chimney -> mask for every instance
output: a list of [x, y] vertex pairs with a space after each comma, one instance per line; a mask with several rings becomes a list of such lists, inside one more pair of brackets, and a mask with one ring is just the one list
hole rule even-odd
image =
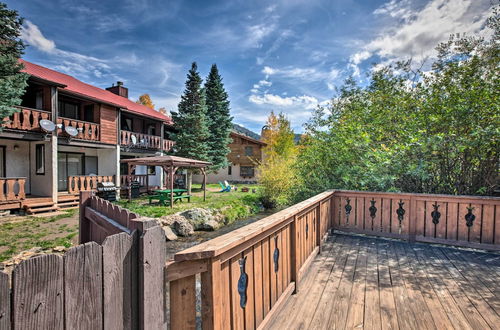
[[116, 87], [113, 83], [112, 87], [109, 87], [105, 89], [115, 94], [123, 97], [128, 98], [128, 88], [127, 88], [123, 86], [123, 82], [119, 81], [116, 83]]

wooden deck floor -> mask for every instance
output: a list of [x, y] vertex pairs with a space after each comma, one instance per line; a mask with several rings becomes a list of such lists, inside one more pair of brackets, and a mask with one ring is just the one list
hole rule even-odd
[[476, 251], [468, 251], [425, 244], [411, 244], [403, 242], [356, 236], [336, 234], [328, 239], [321, 254], [317, 256], [310, 269], [301, 282], [298, 293], [291, 296], [268, 325], [268, 329], [443, 329], [500, 329], [500, 254], [485, 253]]

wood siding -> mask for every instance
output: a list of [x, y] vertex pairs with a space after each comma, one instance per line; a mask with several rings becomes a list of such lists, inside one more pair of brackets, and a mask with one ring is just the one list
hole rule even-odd
[[101, 141], [102, 143], [116, 144], [118, 143], [117, 138], [118, 120], [117, 122], [118, 117], [118, 113], [114, 107], [109, 106], [105, 105], [101, 105], [100, 108]]
[[[262, 151], [263, 145], [260, 144], [236, 134], [231, 133], [232, 142], [229, 145], [231, 151], [228, 156], [228, 159], [231, 164], [237, 164], [245, 166], [255, 166], [254, 161], [262, 161]], [[253, 147], [253, 156], [245, 156], [245, 147]]]

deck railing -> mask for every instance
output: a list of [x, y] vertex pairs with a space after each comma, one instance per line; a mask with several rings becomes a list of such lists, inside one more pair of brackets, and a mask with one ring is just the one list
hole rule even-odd
[[[63, 124], [64, 127], [71, 126], [78, 130], [78, 134], [74, 138], [83, 140], [96, 141], [100, 141], [100, 125], [96, 123], [89, 122], [72, 119], [61, 117], [57, 117], [57, 124]], [[58, 135], [66, 134], [63, 129], [58, 129]]]
[[0, 177], [0, 202], [5, 201], [17, 201], [25, 199], [26, 195], [25, 190], [26, 177], [11, 178]]
[[299, 279], [306, 270], [320, 249], [323, 238], [327, 232], [331, 216], [331, 202], [333, 191], [328, 191], [261, 220], [209, 241], [180, 252], [175, 255], [173, 262], [166, 263], [166, 278], [170, 283], [170, 323], [172, 329], [194, 328], [196, 324], [196, 275], [201, 273], [201, 320], [203, 329], [254, 329], [267, 323], [275, 310], [291, 293], [298, 290]]
[[34, 130], [39, 130], [40, 128], [39, 122], [43, 119], [51, 119], [51, 113], [47, 111], [40, 110], [21, 107], [19, 112], [16, 112], [10, 116], [3, 119], [2, 125], [6, 128], [12, 129], [29, 131]]
[[175, 144], [175, 142], [171, 140], [164, 139], [163, 141], [163, 145], [162, 150], [166, 152], [170, 151], [173, 147]]
[[[127, 131], [121, 130], [121, 145], [145, 149], [161, 149], [161, 137], [159, 136], [150, 135], [146, 134]], [[135, 135], [136, 143], [134, 144], [131, 137]]]
[[69, 176], [67, 181], [68, 187], [68, 193], [73, 194], [79, 193], [81, 191], [92, 190], [96, 190], [97, 186], [97, 183], [102, 182], [114, 182], [114, 176], [97, 176], [94, 175], [90, 176]]
[[496, 197], [462, 196], [423, 194], [346, 191], [336, 191], [334, 195], [334, 214], [332, 226], [336, 229], [352, 232], [424, 242], [438, 243], [496, 250], [500, 249], [500, 198]]

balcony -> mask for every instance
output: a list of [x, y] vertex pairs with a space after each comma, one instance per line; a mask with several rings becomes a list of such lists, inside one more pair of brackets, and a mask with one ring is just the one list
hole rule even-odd
[[122, 130], [121, 133], [120, 145], [130, 148], [142, 149], [157, 150], [169, 151], [172, 147], [174, 145], [174, 141], [168, 140], [162, 140], [160, 136], [157, 136], [140, 133], [133, 132]]
[[25, 189], [26, 177], [15, 178], [11, 178], [1, 177], [0, 180], [0, 202], [13, 202], [22, 200], [26, 198]]
[[[73, 138], [77, 139], [89, 141], [100, 141], [100, 125], [96, 123], [89, 122], [72, 119], [68, 118], [60, 117], [57, 120], [57, 124], [62, 124], [64, 127], [71, 126], [78, 130], [78, 134]], [[66, 134], [61, 127], [58, 131], [58, 135]]]
[[40, 120], [45, 119], [51, 120], [51, 113], [47, 111], [35, 109], [20, 107], [20, 111], [15, 113], [10, 116], [3, 119], [3, 123], [1, 124], [4, 128], [16, 130], [31, 131], [40, 131]]

